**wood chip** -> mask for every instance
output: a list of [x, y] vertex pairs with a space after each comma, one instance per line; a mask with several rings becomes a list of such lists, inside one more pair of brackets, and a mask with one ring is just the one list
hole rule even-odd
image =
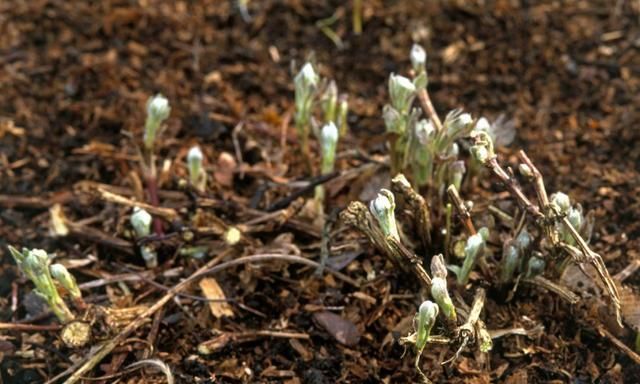
[[[199, 285], [205, 297], [210, 300], [225, 300], [226, 297], [222, 289], [218, 283], [214, 278], [208, 277], [210, 278], [205, 278], [200, 281]], [[234, 315], [232, 308], [227, 302], [221, 301], [213, 301], [208, 304], [213, 316], [217, 318], [226, 317], [233, 317]]]

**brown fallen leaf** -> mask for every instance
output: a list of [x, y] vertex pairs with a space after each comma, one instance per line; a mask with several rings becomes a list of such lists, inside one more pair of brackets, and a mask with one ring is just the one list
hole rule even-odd
[[[210, 278], [205, 278], [200, 281], [199, 285], [205, 297], [211, 300], [225, 300], [226, 297], [221, 287], [215, 279], [208, 277]], [[224, 301], [211, 301], [208, 305], [213, 316], [217, 318], [226, 317], [233, 317], [234, 314], [230, 305]]]
[[347, 346], [354, 346], [359, 342], [360, 334], [355, 325], [350, 321], [340, 316], [328, 311], [321, 312], [314, 313], [314, 320], [320, 325], [340, 343]]

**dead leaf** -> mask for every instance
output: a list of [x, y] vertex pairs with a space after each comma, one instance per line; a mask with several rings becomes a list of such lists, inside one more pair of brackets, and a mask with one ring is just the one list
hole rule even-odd
[[328, 311], [324, 311], [313, 314], [314, 319], [320, 325], [340, 343], [347, 346], [354, 346], [359, 342], [360, 334], [355, 325], [350, 321], [340, 316]]
[[[205, 278], [200, 281], [199, 285], [205, 297], [211, 300], [225, 300], [226, 297], [222, 289], [214, 278]], [[224, 301], [210, 301], [209, 306], [210, 310], [214, 317], [218, 318], [225, 317], [233, 317], [234, 314], [230, 305]]]

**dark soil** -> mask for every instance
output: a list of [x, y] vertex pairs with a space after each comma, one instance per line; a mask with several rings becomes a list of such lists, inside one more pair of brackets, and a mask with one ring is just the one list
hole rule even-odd
[[[178, 255], [185, 228], [166, 222], [159, 243], [161, 266], [142, 280], [85, 289], [86, 300], [97, 305], [123, 308], [152, 303], [212, 257], [227, 259], [266, 253], [298, 254], [318, 260], [321, 231], [288, 204], [292, 217], [268, 219], [267, 210], [299, 189], [295, 182], [310, 178], [297, 151], [293, 117], [292, 61], [297, 69], [312, 54], [323, 76], [333, 78], [350, 99], [350, 136], [341, 140], [339, 169], [355, 168], [386, 153], [381, 107], [387, 102], [388, 73], [406, 73], [411, 42], [418, 41], [428, 50], [429, 94], [441, 115], [454, 108], [494, 118], [503, 113], [517, 124], [517, 140], [499, 153], [505, 164], [516, 164], [515, 152], [522, 147], [543, 173], [549, 191], [563, 190], [596, 214], [596, 230], [590, 245], [602, 255], [613, 276], [640, 258], [640, 4], [632, 1], [364, 1], [364, 33], [358, 37], [351, 30], [351, 1], [267, 0], [249, 2], [253, 20], [246, 24], [230, 1], [108, 1], [5, 0], [0, 5], [0, 322], [50, 325], [55, 319], [28, 305], [31, 284], [19, 275], [5, 245], [42, 248], [73, 264], [73, 273], [81, 283], [145, 270], [126, 232], [130, 208], [103, 200], [96, 191], [96, 183], [128, 198], [145, 198], [135, 187], [140, 177], [134, 142], [141, 138], [147, 97], [160, 91], [170, 100], [172, 109], [157, 157], [173, 161], [160, 189], [161, 206], [186, 214], [199, 208], [222, 223], [249, 227], [242, 243], [228, 248], [217, 233], [195, 237], [212, 251], [204, 261]], [[216, 319], [207, 304], [192, 297], [203, 294], [196, 283], [185, 292], [191, 295], [169, 303], [86, 376], [111, 375], [138, 360], [153, 356], [169, 365], [179, 383], [283, 382], [288, 383], [404, 383], [420, 381], [413, 367], [414, 354], [396, 343], [398, 322], [413, 315], [419, 302], [415, 283], [385, 264], [385, 259], [359, 237], [338, 233], [335, 244], [349, 248], [359, 238], [363, 251], [341, 271], [362, 283], [358, 289], [328, 274], [315, 278], [313, 268], [279, 262], [244, 264], [213, 275], [225, 292], [235, 316]], [[598, 329], [599, 318], [590, 316], [588, 300], [574, 307], [542, 289], [522, 287], [507, 304], [503, 292], [490, 288], [483, 316], [489, 330], [542, 325], [545, 331], [531, 338], [511, 335], [496, 339], [490, 355], [483, 357], [466, 350], [452, 365], [439, 365], [455, 351], [440, 345], [424, 352], [425, 372], [435, 382], [508, 383], [568, 382], [640, 383], [639, 366]], [[42, 383], [58, 374], [90, 349], [69, 350], [54, 331], [0, 331], [0, 383]], [[180, 188], [178, 180], [186, 175], [184, 156], [195, 142], [204, 149], [213, 186], [204, 199]], [[279, 329], [309, 336], [305, 339], [257, 336], [229, 342], [210, 355], [198, 354], [198, 345], [222, 332], [241, 332]], [[333, 187], [329, 212], [342, 209], [380, 176], [364, 174]], [[329, 309], [358, 330], [358, 342], [338, 343], [317, 317]], [[56, 238], [49, 234], [49, 206], [60, 202], [68, 219], [91, 229]], [[339, 19], [333, 27], [345, 45], [339, 50], [315, 25], [335, 12]], [[165, 382], [155, 370], [127, 372], [126, 382]], [[633, 349], [634, 323], [614, 336]], [[504, 188], [487, 175], [478, 185], [504, 195]], [[640, 288], [640, 276], [636, 272], [623, 281], [629, 290]], [[115, 335], [106, 331], [96, 334], [94, 345]], [[473, 291], [461, 293], [470, 304]]]

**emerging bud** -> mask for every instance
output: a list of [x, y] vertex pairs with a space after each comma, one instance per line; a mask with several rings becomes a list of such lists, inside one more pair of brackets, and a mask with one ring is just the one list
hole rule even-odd
[[131, 215], [130, 220], [131, 224], [138, 238], [147, 236], [151, 233], [151, 229], [152, 217], [147, 211], [138, 207], [134, 207], [134, 213]]
[[501, 265], [501, 269], [500, 282], [504, 284], [508, 283], [513, 277], [515, 271], [519, 264], [520, 260], [520, 253], [518, 249], [513, 242], [509, 241], [504, 244], [502, 255]]
[[376, 218], [385, 237], [392, 236], [395, 240], [400, 241], [400, 239], [394, 212], [395, 208], [395, 202], [393, 193], [386, 189], [381, 189], [376, 198], [370, 202], [370, 211]]
[[70, 294], [72, 298], [77, 299], [81, 299], [82, 295], [74, 277], [71, 274], [64, 265], [56, 263], [50, 266], [50, 271], [53, 278]]
[[431, 289], [431, 294], [438, 305], [449, 322], [453, 324], [457, 324], [457, 316], [455, 308], [448, 292], [446, 276], [447, 276], [447, 269], [442, 255], [437, 255], [432, 258], [431, 265], [431, 271], [433, 275]]
[[154, 268], [158, 266], [157, 254], [154, 248], [148, 245], [143, 245], [140, 249], [140, 253], [144, 261], [147, 268]]
[[571, 207], [570, 199], [569, 196], [562, 192], [557, 192], [553, 194], [552, 194], [550, 198], [550, 202], [557, 207], [558, 207], [561, 213], [568, 213]]
[[522, 251], [526, 250], [532, 242], [533, 241], [532, 237], [528, 232], [526, 229], [522, 229], [518, 235], [515, 240], [515, 245]]
[[449, 112], [445, 118], [444, 124], [443, 124], [449, 137], [453, 137], [453, 138], [468, 134], [472, 127], [473, 117], [468, 113], [463, 113], [461, 110], [457, 109]]
[[491, 125], [488, 120], [484, 117], [480, 117], [477, 121], [474, 128], [475, 131], [483, 131], [487, 133], [491, 133]]
[[434, 133], [435, 129], [431, 120], [427, 119], [420, 119], [415, 125], [415, 134], [418, 141], [422, 146], [426, 145], [431, 140]]
[[436, 278], [446, 279], [448, 272], [442, 255], [438, 254], [433, 257], [431, 261], [431, 272], [433, 277]]
[[198, 146], [195, 146], [190, 149], [188, 153], [187, 158], [189, 173], [189, 177], [191, 185], [199, 191], [203, 193], [206, 188], [206, 171], [205, 173], [202, 166], [203, 158], [203, 154]]
[[27, 252], [27, 255], [24, 261], [25, 267], [32, 271], [35, 276], [40, 276], [48, 273], [47, 269], [48, 269], [50, 263], [50, 259], [46, 251], [39, 249], [34, 249]]
[[399, 112], [392, 106], [387, 104], [383, 108], [383, 117], [385, 125], [387, 132], [393, 132], [401, 134], [404, 133], [404, 128], [402, 124], [402, 118]]
[[160, 94], [157, 95], [150, 98], [147, 102], [146, 108], [147, 112], [147, 116], [145, 124], [144, 143], [146, 150], [152, 150], [154, 145], [158, 129], [163, 121], [169, 116], [171, 109], [168, 100]]
[[425, 71], [425, 68], [427, 56], [426, 52], [423, 47], [417, 44], [413, 44], [410, 53], [410, 58], [412, 65], [413, 69], [417, 75], [421, 73], [421, 72]]
[[326, 174], [332, 172], [334, 167], [336, 149], [339, 136], [338, 130], [334, 123], [331, 120], [329, 123], [324, 125], [321, 131], [321, 146], [322, 150], [321, 153], [322, 157], [321, 166], [321, 173]]
[[478, 258], [481, 257], [484, 252], [486, 240], [488, 236], [488, 231], [485, 227], [478, 231], [478, 232], [467, 239], [464, 251], [465, 258], [462, 267], [458, 269], [450, 269], [457, 272], [457, 283], [462, 286], [467, 284], [469, 277], [471, 271], [477, 262]]
[[311, 63], [306, 62], [302, 68], [299, 73], [295, 76], [294, 81], [296, 85], [296, 89], [299, 86], [306, 89], [312, 88], [316, 87], [319, 81], [319, 77], [315, 71]]
[[580, 208], [570, 208], [568, 214], [567, 213], [567, 218], [575, 230], [579, 232], [584, 222], [584, 219], [580, 205], [577, 206]]
[[480, 163], [484, 163], [489, 160], [489, 154], [485, 146], [472, 146], [471, 149], [471, 153], [474, 158]]
[[451, 173], [451, 184], [455, 185], [456, 190], [460, 190], [461, 186], [462, 180], [466, 172], [466, 167], [464, 161], [458, 160], [450, 164], [449, 169]]
[[546, 265], [546, 263], [542, 256], [539, 252], [535, 252], [529, 259], [527, 263], [527, 268], [525, 276], [529, 278], [534, 277], [543, 273]]
[[148, 100], [147, 105], [147, 115], [151, 118], [160, 121], [165, 120], [169, 115], [171, 109], [167, 98], [160, 94], [158, 94]]
[[438, 305], [428, 300], [420, 305], [418, 313], [418, 320], [416, 340], [416, 348], [418, 351], [422, 351], [426, 345], [430, 336], [431, 331], [435, 323], [439, 310]]
[[474, 145], [470, 149], [472, 156], [479, 162], [483, 164], [490, 160], [495, 156], [493, 146], [493, 142], [491, 138], [487, 133], [483, 131], [479, 131], [474, 134]]
[[526, 178], [530, 179], [534, 177], [534, 175], [533, 171], [527, 164], [521, 163], [518, 167], [520, 174]]
[[389, 80], [389, 91], [392, 105], [399, 113], [407, 112], [409, 109], [416, 91], [416, 87], [408, 78], [398, 75], [391, 74]]

